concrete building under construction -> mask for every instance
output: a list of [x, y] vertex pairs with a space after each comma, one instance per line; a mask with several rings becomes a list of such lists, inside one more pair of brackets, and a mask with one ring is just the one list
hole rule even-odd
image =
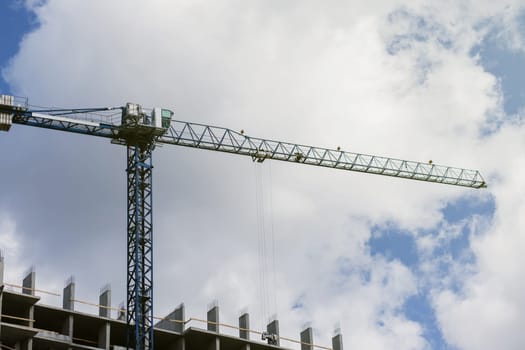
[[[75, 310], [75, 303], [87, 303], [75, 299], [75, 284], [73, 279], [68, 280], [62, 294], [63, 308], [42, 304], [37, 293], [44, 292], [35, 287], [35, 271], [29, 271], [20, 285], [6, 283], [3, 278], [4, 262], [0, 256], [0, 349], [33, 350], [112, 349], [117, 350], [126, 349], [127, 327], [124, 308], [116, 308], [119, 316], [111, 318], [111, 311], [115, 309], [111, 305], [111, 291], [108, 287], [101, 290], [98, 304], [89, 304], [98, 308], [98, 314], [91, 314]], [[309, 327], [300, 332], [300, 340], [287, 338], [279, 335], [279, 320], [273, 320], [268, 324], [265, 332], [250, 330], [250, 318], [248, 313], [241, 314], [237, 326], [222, 324], [219, 320], [219, 307], [215, 304], [209, 305], [206, 320], [185, 317], [184, 305], [182, 304], [164, 318], [158, 319], [154, 329], [154, 345], [157, 350], [252, 350], [286, 349], [286, 343], [302, 350], [324, 349], [342, 350], [342, 335], [337, 333], [332, 339], [332, 348], [314, 344], [312, 328]], [[222, 333], [221, 328], [238, 332], [238, 336]], [[201, 324], [202, 328], [194, 327], [193, 324]]]

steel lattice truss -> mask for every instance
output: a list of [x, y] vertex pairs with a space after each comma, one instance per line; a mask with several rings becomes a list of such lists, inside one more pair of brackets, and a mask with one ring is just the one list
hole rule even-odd
[[127, 223], [128, 230], [127, 241], [128, 252], [127, 259], [128, 272], [127, 277], [127, 324], [135, 329], [133, 334], [128, 334], [128, 341], [136, 350], [153, 349], [153, 281], [152, 218], [152, 147], [148, 144], [127, 145], [127, 206], [128, 210]]
[[177, 121], [172, 121], [168, 134], [161, 137], [157, 142], [244, 155], [249, 156], [258, 161], [268, 159], [299, 163], [338, 169], [431, 182], [475, 188], [487, 187], [485, 182], [479, 171], [397, 159], [343, 151], [251, 137], [229, 129], [200, 124]]

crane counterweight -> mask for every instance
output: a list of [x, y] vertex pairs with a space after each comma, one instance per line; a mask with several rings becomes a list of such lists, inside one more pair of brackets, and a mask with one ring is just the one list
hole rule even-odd
[[[4, 112], [0, 112], [0, 130], [3, 131], [9, 131], [10, 128], [12, 124], [12, 113]], [[9, 107], [13, 106], [13, 96], [5, 95], [0, 95], [0, 105]]]
[[27, 98], [17, 97], [1, 94], [0, 97], [0, 131], [9, 131], [12, 124], [12, 120], [15, 113], [19, 113], [27, 110]]

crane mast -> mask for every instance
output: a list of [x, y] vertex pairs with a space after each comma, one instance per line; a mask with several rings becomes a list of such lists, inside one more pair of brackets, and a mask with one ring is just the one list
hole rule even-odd
[[[147, 117], [142, 111], [139, 105], [129, 103], [122, 110], [121, 128], [120, 135], [124, 142], [127, 152], [127, 254], [127, 306], [128, 342], [136, 349], [154, 349], [153, 330], [153, 245], [152, 239], [153, 229], [152, 176], [152, 154], [156, 135], [163, 132], [148, 122]], [[133, 327], [132, 333], [129, 328]]]
[[26, 98], [0, 95], [0, 130], [9, 131], [12, 124], [17, 124], [108, 138], [112, 143], [126, 146], [127, 159], [127, 304], [128, 346], [137, 350], [154, 350], [153, 326], [153, 249], [152, 154], [156, 144], [168, 144], [236, 154], [251, 157], [253, 161], [262, 162], [268, 159], [387, 176], [473, 188], [485, 188], [486, 184], [479, 171], [397, 159], [324, 148], [246, 136], [243, 132], [238, 132], [225, 128], [195, 123], [172, 120], [173, 112], [160, 108], [145, 110], [138, 104], [129, 103], [121, 107], [63, 109], [30, 109]]

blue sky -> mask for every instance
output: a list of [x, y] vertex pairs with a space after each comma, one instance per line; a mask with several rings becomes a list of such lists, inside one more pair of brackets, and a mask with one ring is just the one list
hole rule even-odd
[[[0, 53], [0, 62], [2, 62], [2, 67], [6, 65], [8, 61], [18, 50], [20, 42], [25, 34], [32, 30], [35, 26], [35, 16], [31, 11], [27, 11], [20, 1], [3, 1], [0, 5], [0, 37], [3, 47]], [[10, 90], [4, 79], [0, 77], [0, 90], [9, 94]]]
[[[486, 350], [505, 338], [505, 349], [523, 349], [525, 338], [511, 326], [523, 319], [513, 313], [524, 305], [521, 280], [519, 248], [523, 232], [520, 218], [522, 159], [525, 40], [525, 12], [521, 3], [467, 5], [376, 1], [374, 5], [332, 0], [329, 5], [295, 3], [279, 6], [259, 1], [247, 6], [231, 0], [207, 10], [205, 2], [142, 5], [134, 2], [131, 10], [143, 15], [139, 25], [120, 13], [118, 4], [51, 1], [26, 7], [15, 1], [0, 2], [1, 68], [0, 91], [26, 96], [42, 105], [116, 105], [131, 101], [174, 108], [178, 119], [242, 128], [257, 136], [374, 154], [480, 169], [490, 185], [486, 191], [471, 191], [418, 183], [275, 164], [262, 168], [267, 198], [266, 227], [275, 227], [276, 243], [277, 272], [271, 278], [275, 304], [258, 298], [256, 240], [251, 233], [257, 226], [254, 165], [229, 157], [164, 147], [156, 151], [156, 262], [156, 310], [162, 315], [181, 301], [187, 302], [190, 316], [199, 316], [207, 302], [218, 297], [227, 320], [235, 324], [236, 310], [248, 305], [261, 323], [270, 313], [278, 313], [286, 334], [295, 334], [304, 323], [314, 320], [317, 342], [327, 346], [333, 325], [340, 320], [346, 347], [374, 349], [431, 349]], [[4, 154], [2, 170], [6, 177], [0, 198], [0, 233], [4, 239], [3, 251], [12, 249], [11, 260], [25, 266], [35, 263], [51, 288], [60, 289], [65, 275], [76, 274], [83, 299], [94, 299], [99, 286], [111, 281], [116, 301], [123, 298], [123, 257], [124, 169], [122, 149], [98, 140], [13, 126], [11, 133], [0, 136], [2, 149], [18, 149], [19, 155]], [[49, 259], [49, 252], [59, 246], [63, 253]], [[216, 257], [213, 264], [201, 260], [201, 255]], [[485, 134], [494, 119], [499, 127]], [[93, 259], [93, 251], [109, 260]], [[480, 338], [472, 339], [473, 325]], [[173, 302], [172, 289], [179, 293]]]
[[[476, 234], [465, 223], [474, 216], [492, 217], [495, 209], [493, 200], [489, 199], [485, 202], [477, 202], [469, 198], [461, 198], [454, 202], [448, 203], [446, 207], [441, 210], [447, 224], [458, 224], [462, 226], [459, 235], [451, 239], [437, 249], [433, 254], [439, 256], [449, 255], [452, 260], [467, 264], [473, 263], [469, 241], [472, 235]], [[375, 228], [371, 238], [368, 243], [372, 255], [380, 255], [389, 260], [398, 260], [413, 270], [416, 274], [425, 272], [419, 270], [420, 259], [429, 259], [421, 256], [412, 232], [400, 229], [393, 226]], [[403, 309], [406, 317], [423, 325], [425, 332], [425, 336], [433, 349], [453, 349], [443, 338], [435, 318], [428, 293], [433, 286], [422, 284], [419, 288], [419, 292], [406, 300]], [[441, 264], [440, 273], [444, 275], [449, 274], [450, 264]], [[425, 235], [436, 235], [435, 228], [426, 232], [419, 232]]]
[[500, 43], [497, 38], [489, 36], [477, 50], [477, 52], [480, 56], [484, 68], [499, 78], [501, 82], [501, 86], [505, 97], [504, 104], [505, 112], [511, 115], [517, 113], [523, 106], [523, 99], [525, 96], [525, 89], [522, 83], [525, 76], [525, 71], [516, 68], [520, 67], [524, 60], [525, 56], [523, 52], [518, 50], [511, 50]]

